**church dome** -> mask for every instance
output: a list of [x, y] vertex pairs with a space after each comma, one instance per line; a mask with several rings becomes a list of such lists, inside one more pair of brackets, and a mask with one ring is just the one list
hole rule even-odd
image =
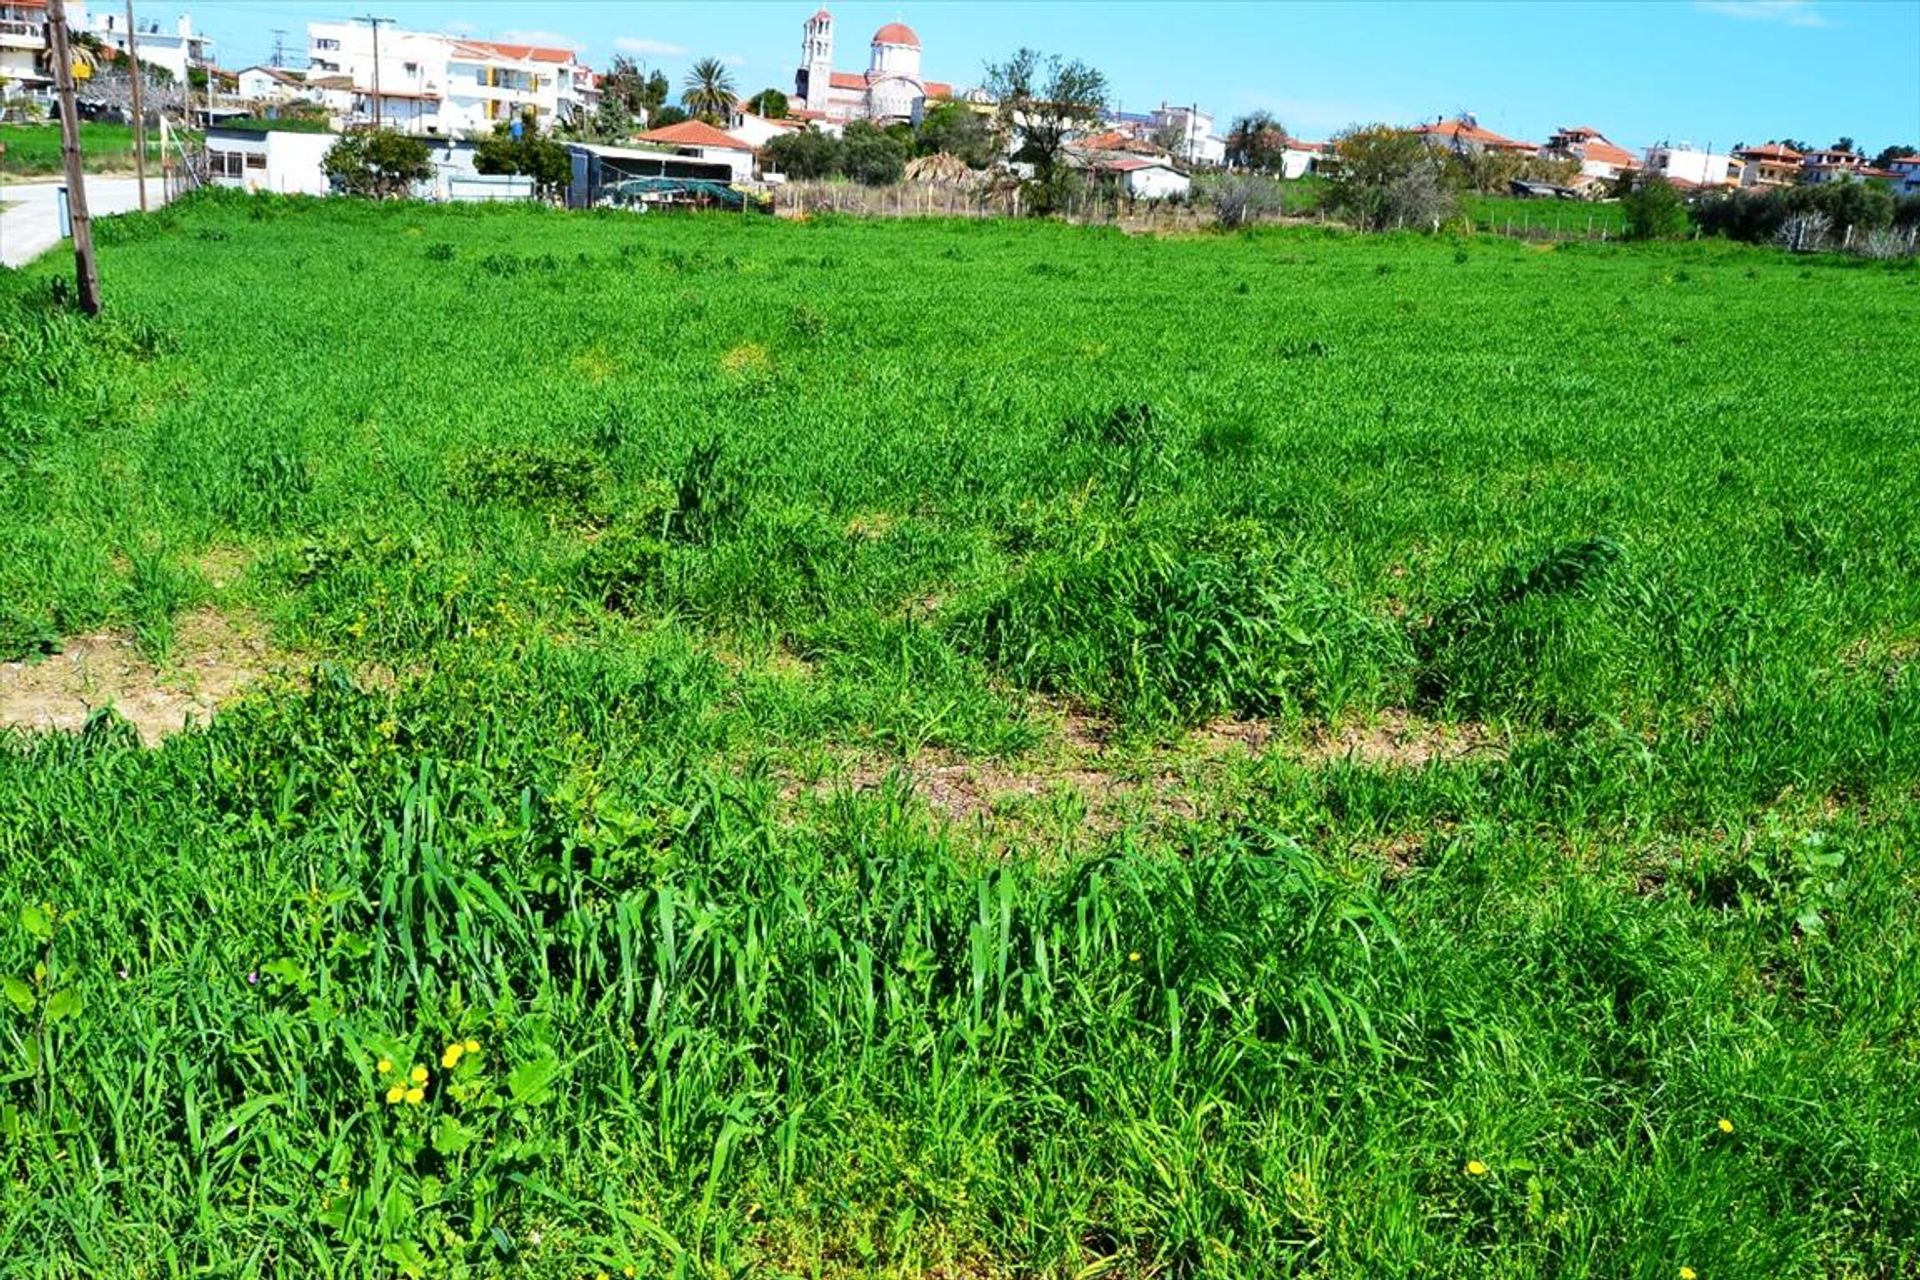
[[921, 47], [920, 40], [912, 29], [903, 23], [892, 22], [883, 26], [874, 34], [872, 44], [902, 45], [917, 49]]

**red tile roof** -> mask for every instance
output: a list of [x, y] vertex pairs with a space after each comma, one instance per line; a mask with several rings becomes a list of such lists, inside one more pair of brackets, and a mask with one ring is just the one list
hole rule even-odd
[[910, 27], [898, 22], [891, 22], [884, 25], [874, 33], [872, 44], [888, 44], [909, 46], [917, 49], [922, 46], [917, 35]]
[[867, 77], [863, 74], [836, 72], [830, 72], [830, 83], [833, 88], [846, 88], [863, 89], [867, 87]]
[[689, 120], [642, 133], [636, 136], [642, 141], [681, 146], [749, 151], [753, 150], [752, 146], [702, 121]]
[[1590, 161], [1614, 166], [1618, 168], [1640, 168], [1640, 161], [1628, 151], [1596, 135], [1595, 138], [1582, 144], [1583, 157]]
[[1176, 168], [1169, 160], [1151, 157], [1124, 157], [1097, 162], [1094, 167], [1101, 170], [1116, 172], [1132, 172], [1145, 169], [1162, 168], [1178, 172]]
[[924, 81], [923, 86], [926, 96], [933, 98], [948, 98], [952, 96], [952, 86], [949, 82]]
[[1742, 148], [1733, 153], [1739, 158], [1759, 161], [1776, 160], [1786, 162], [1797, 162], [1803, 159], [1803, 153], [1792, 148], [1776, 143], [1771, 142], [1758, 146]]
[[574, 51], [562, 48], [520, 44], [508, 44], [477, 40], [463, 39], [455, 42], [456, 47], [487, 55], [518, 61], [527, 61], [565, 64], [574, 61]]
[[1464, 120], [1452, 119], [1417, 126], [1411, 131], [1432, 140], [1455, 144], [1465, 144], [1496, 150], [1537, 150], [1534, 144], [1508, 138]]

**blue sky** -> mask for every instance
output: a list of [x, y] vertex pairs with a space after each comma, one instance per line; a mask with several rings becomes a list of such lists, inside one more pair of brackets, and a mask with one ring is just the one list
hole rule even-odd
[[[833, 3], [837, 70], [864, 70], [872, 30], [893, 19], [913, 25], [925, 47], [923, 74], [964, 87], [979, 81], [983, 65], [1024, 44], [1083, 58], [1105, 71], [1122, 106], [1144, 109], [1164, 101], [1197, 103], [1225, 121], [1256, 107], [1271, 110], [1296, 134], [1320, 139], [1353, 121], [1407, 122], [1468, 109], [1494, 130], [1538, 141], [1562, 124], [1590, 124], [1630, 148], [1668, 139], [1718, 147], [1791, 135], [1821, 146], [1847, 134], [1871, 151], [1895, 142], [1920, 144], [1920, 0], [1507, 0], [1501, 3], [1206, 3], [1199, 0], [1053, 3], [969, 2]], [[422, 29], [576, 45], [596, 67], [625, 50], [678, 79], [694, 56], [714, 55], [733, 63], [739, 89], [792, 88], [802, 25], [820, 0], [637, 3], [614, 0], [364, 0], [348, 5], [309, 0], [202, 0], [191, 8], [228, 68], [266, 60], [282, 27], [297, 66], [304, 63], [306, 21], [371, 12]], [[169, 21], [182, 5], [138, 0], [140, 15]]]

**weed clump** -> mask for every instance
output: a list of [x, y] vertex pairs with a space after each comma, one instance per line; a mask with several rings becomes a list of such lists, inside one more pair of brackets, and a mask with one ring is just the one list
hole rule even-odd
[[1025, 687], [1088, 700], [1137, 725], [1191, 725], [1221, 715], [1257, 716], [1331, 714], [1363, 692], [1376, 692], [1386, 684], [1400, 645], [1391, 628], [1344, 600], [1321, 576], [1281, 556], [1256, 525], [1224, 525], [1185, 543], [1169, 536], [1112, 538], [1092, 550], [1043, 558], [974, 616], [969, 623], [969, 642], [994, 668]]

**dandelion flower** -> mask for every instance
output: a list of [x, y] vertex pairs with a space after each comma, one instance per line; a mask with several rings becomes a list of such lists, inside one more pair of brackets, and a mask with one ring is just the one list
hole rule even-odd
[[376, 1070], [383, 1074], [391, 1072], [393, 1068], [393, 1063], [389, 1058], [381, 1057], [376, 1064]]
[[442, 1055], [441, 1062], [443, 1069], [452, 1070], [457, 1066], [464, 1051], [464, 1047], [459, 1041], [448, 1045]]
[[1488, 1166], [1478, 1159], [1472, 1159], [1465, 1164], [1465, 1171], [1469, 1176], [1478, 1177], [1486, 1175], [1489, 1171]]
[[470, 1055], [479, 1053], [481, 1047], [477, 1039], [469, 1038], [464, 1043], [462, 1047], [465, 1053]]
[[1722, 1117], [1718, 1120], [1717, 1125], [1720, 1132], [1724, 1134], [1731, 1134], [1734, 1130], [1734, 1126], [1730, 1119]]
[[1679, 1280], [1697, 1280], [1697, 1274], [1693, 1268], [1686, 1266], [1680, 1266], [1678, 1273]]
[[630, 1280], [637, 1275], [636, 1269], [631, 1263], [622, 1268], [622, 1275]]
[[417, 1085], [406, 1090], [404, 1096], [405, 1102], [410, 1105], [420, 1105], [424, 1101], [425, 1093], [423, 1088]]
[[429, 1079], [429, 1071], [422, 1065], [415, 1064], [409, 1072], [409, 1079], [415, 1085], [423, 1085]]
[[1130, 951], [1127, 958], [1130, 963], [1138, 963], [1141, 959], [1141, 953], [1137, 951]]
[[388, 1105], [397, 1105], [403, 1100], [406, 1091], [403, 1085], [395, 1084], [386, 1091], [385, 1099]]

